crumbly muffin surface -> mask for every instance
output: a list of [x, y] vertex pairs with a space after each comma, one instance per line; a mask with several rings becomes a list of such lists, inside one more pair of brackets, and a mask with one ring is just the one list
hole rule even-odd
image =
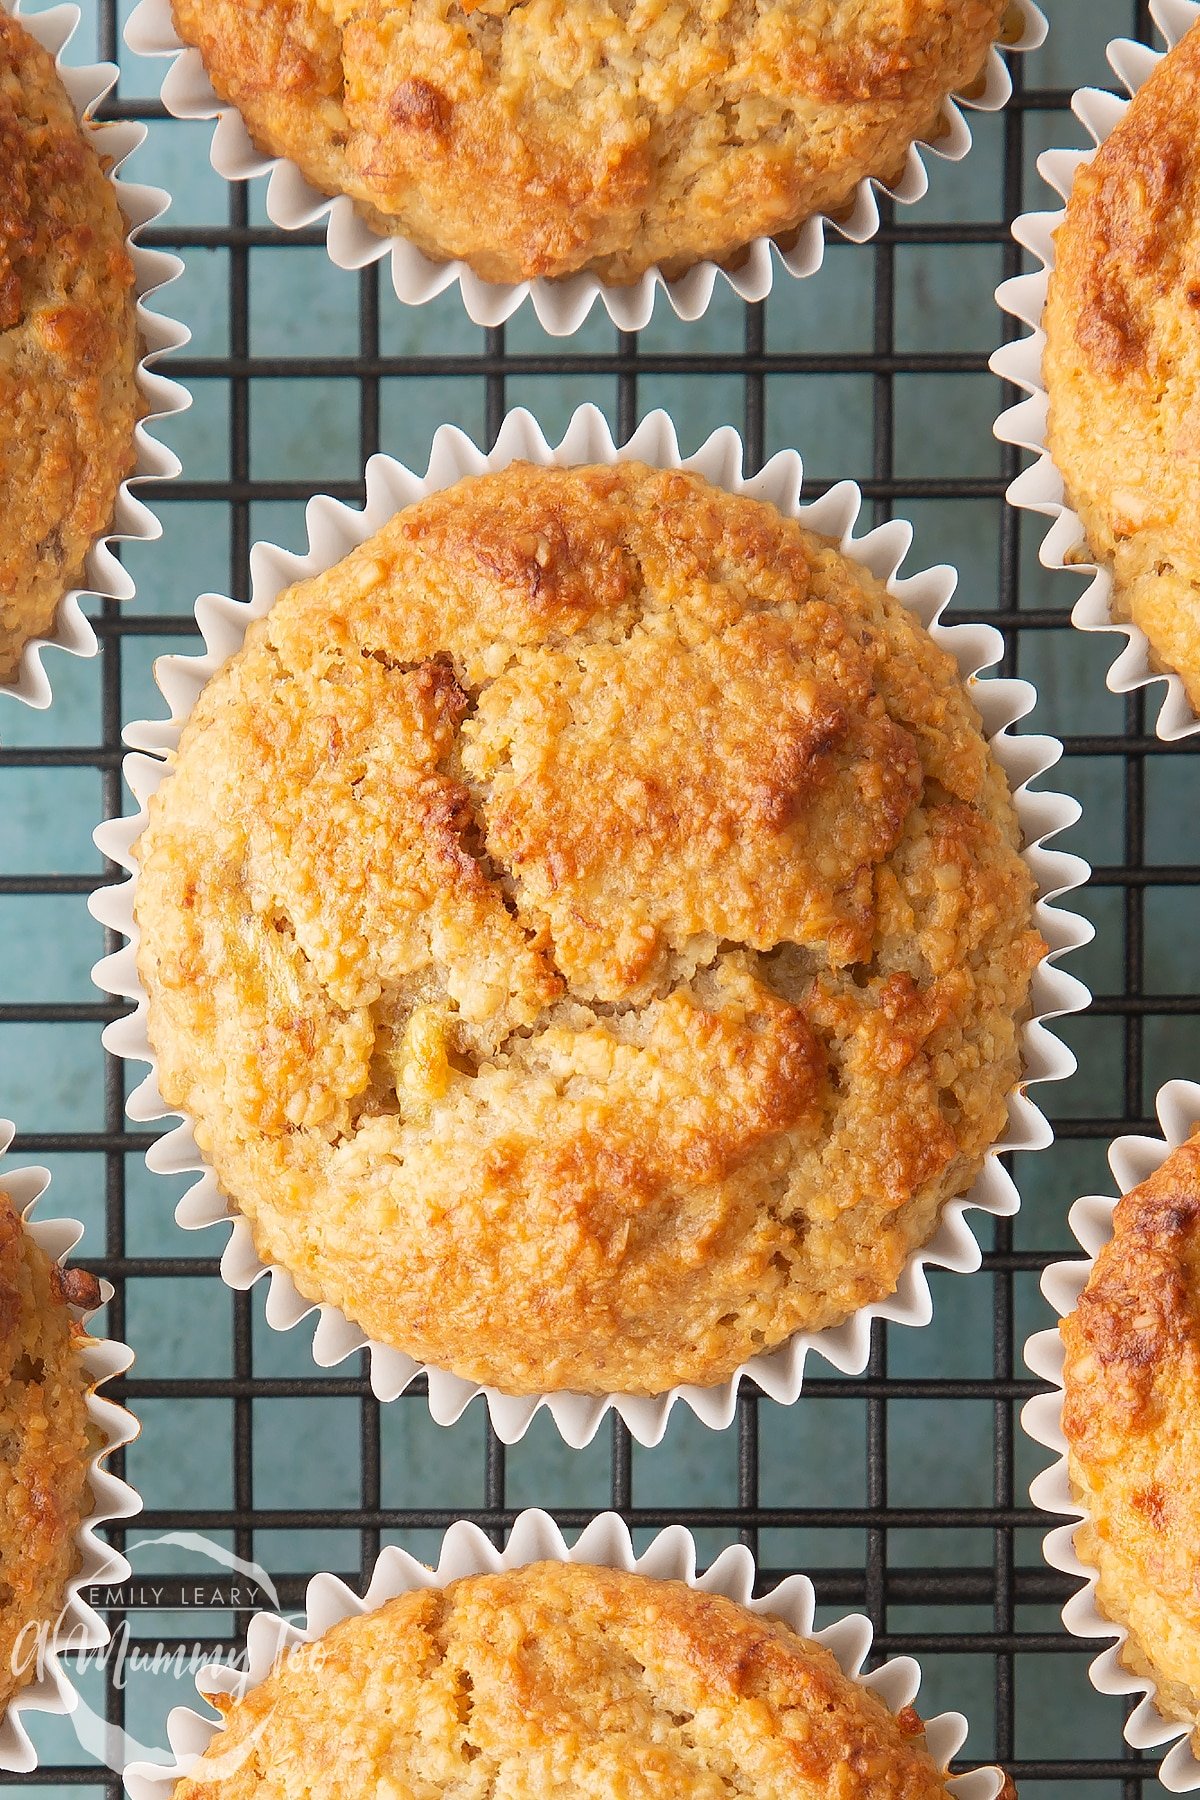
[[34, 1242], [6, 1194], [0, 1191], [0, 1709], [38, 1673], [33, 1626], [53, 1627], [77, 1563], [76, 1532], [90, 1508], [89, 1475], [90, 1439], [86, 1405], [90, 1382], [80, 1356], [80, 1333], [68, 1304], [95, 1305], [98, 1296], [94, 1279], [80, 1271], [59, 1269]]
[[504, 1390], [661, 1391], [679, 1380], [722, 1380], [748, 1355], [887, 1294], [948, 1195], [965, 1191], [1004, 1124], [1032, 968], [1041, 953], [1011, 797], [954, 665], [882, 584], [768, 505], [719, 492], [691, 475], [641, 468], [542, 470], [516, 464], [410, 506], [333, 569], [286, 592], [202, 693], [138, 847], [139, 958], [164, 1098], [185, 1112], [267, 1261], [283, 1263], [306, 1295], [333, 1301], [380, 1340]]
[[728, 260], [756, 236], [785, 234], [815, 212], [840, 208], [864, 176], [896, 177], [911, 142], [934, 132], [946, 96], [973, 83], [1002, 27], [1009, 0], [696, 0], [684, 8], [664, 0], [414, 0], [172, 0], [179, 36], [199, 48], [215, 89], [239, 108], [260, 148], [292, 158], [321, 191], [350, 194], [378, 230], [402, 234], [436, 259], [462, 258], [487, 279], [507, 282], [592, 269], [609, 282], [631, 281], [655, 262], [677, 271], [705, 258]]
[[1048, 287], [1044, 373], [1049, 398], [1048, 447], [1063, 477], [1068, 501], [1081, 516], [1093, 558], [1114, 573], [1114, 612], [1144, 630], [1158, 666], [1181, 674], [1193, 706], [1200, 707], [1200, 168], [1196, 124], [1200, 116], [1200, 32], [1198, 25], [1169, 54], [1134, 98], [1121, 122], [1075, 179], [1065, 218], [1056, 235], [1056, 266]]
[[373, 1613], [341, 1622], [312, 1645], [294, 1651], [241, 1702], [218, 1701], [227, 1719], [202, 1759], [174, 1789], [174, 1800], [205, 1800], [358, 1794], [518, 1800], [660, 1800], [719, 1800], [738, 1795], [770, 1800], [945, 1800], [946, 1778], [925, 1747], [922, 1722], [911, 1706], [895, 1717], [873, 1694], [845, 1676], [829, 1653], [773, 1619], [679, 1584], [585, 1565], [543, 1563], [400, 1596]]
[[1156, 1680], [1158, 1708], [1167, 1716], [1200, 1727], [1200, 1598], [1196, 1578], [1196, 1547], [1200, 1540], [1200, 1495], [1195, 1474], [1200, 1464], [1200, 1134], [1171, 1154], [1149, 1179], [1118, 1202], [1113, 1237], [1098, 1256], [1076, 1310], [1061, 1322], [1066, 1351], [1063, 1427], [1069, 1445], [1071, 1486], [1088, 1514], [1075, 1539], [1081, 1560], [1098, 1571], [1097, 1604], [1103, 1614], [1131, 1631], [1122, 1655], [1131, 1670]]
[[81, 128], [51, 58], [15, 18], [0, 12], [0, 399], [0, 681], [13, 679], [24, 644], [49, 630], [62, 595], [83, 582], [86, 555], [111, 522], [119, 485], [135, 464], [134, 431], [140, 408], [136, 377], [138, 345], [132, 264], [125, 244], [127, 225], [100, 159]]

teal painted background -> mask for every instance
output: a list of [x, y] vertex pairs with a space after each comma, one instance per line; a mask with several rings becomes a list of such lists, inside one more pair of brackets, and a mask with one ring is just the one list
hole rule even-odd
[[[6, 872], [100, 873], [90, 834], [102, 811], [102, 778], [94, 768], [38, 764], [44, 746], [95, 746], [100, 740], [102, 664], [49, 657], [56, 704], [40, 716], [12, 704], [0, 708], [0, 740], [30, 753], [25, 766], [0, 768], [0, 866]], [[447, 419], [482, 437], [486, 388], [471, 362], [484, 343], [453, 291], [423, 310], [402, 309], [383, 286], [380, 347], [391, 355], [461, 352], [462, 372], [446, 379], [388, 378], [381, 387], [381, 447], [423, 468], [434, 428]], [[270, 1510], [358, 1506], [361, 1405], [355, 1397], [253, 1400], [253, 1502]], [[888, 1406], [887, 1497], [894, 1506], [983, 1507], [993, 1501], [993, 1405], [916, 1396]], [[250, 477], [290, 477], [315, 489], [360, 475], [359, 387], [350, 375], [330, 380], [253, 378], [250, 389]], [[760, 1405], [762, 1504], [862, 1506], [866, 1501], [866, 1402], [824, 1394], [818, 1379], [794, 1409]], [[1080, 637], [1066, 624], [1075, 584], [1038, 567], [1036, 531], [1022, 527], [1021, 605], [1061, 610], [1061, 628], [1021, 633], [1016, 669], [1041, 691], [1031, 727], [1060, 735], [1121, 731], [1124, 707], [1103, 688], [1112, 640]], [[357, 284], [314, 247], [250, 251], [250, 350], [254, 356], [354, 356], [358, 341]], [[988, 353], [1001, 333], [991, 293], [1002, 272], [999, 242], [958, 247], [902, 246], [895, 255], [897, 349]], [[103, 1064], [95, 1022], [0, 1026], [0, 1107], [28, 1134], [103, 1128]], [[989, 427], [1003, 399], [999, 382], [980, 373], [900, 375], [895, 381], [894, 464], [901, 477], [999, 476], [1002, 456]], [[127, 1466], [151, 1510], [221, 1508], [232, 1503], [232, 1400], [175, 1395], [138, 1402], [143, 1431]], [[143, 1378], [230, 1377], [233, 1297], [214, 1277], [129, 1280], [124, 1324]], [[104, 947], [83, 899], [0, 894], [0, 1001], [93, 1003], [89, 969]], [[872, 460], [872, 376], [771, 376], [766, 391], [766, 449], [794, 444], [818, 479], [868, 475]], [[478, 1507], [484, 1495], [484, 1434], [480, 1403], [450, 1432], [432, 1425], [423, 1401], [403, 1400], [382, 1411], [383, 1505]], [[1064, 1637], [1057, 1652], [1017, 1654], [1018, 1759], [1120, 1755], [1120, 1707], [1092, 1694], [1082, 1651]], [[765, 309], [767, 349], [871, 350], [874, 258], [839, 244], [810, 282], [779, 281]], [[230, 588], [230, 518], [222, 501], [163, 499], [164, 540], [129, 554], [139, 593], [128, 612], [188, 616], [198, 591]], [[936, 1277], [933, 1328], [888, 1334], [889, 1373], [915, 1379], [993, 1374], [992, 1283], [1007, 1295], [1007, 1276]], [[971, 1717], [969, 1755], [991, 1755], [993, 1659], [956, 1648], [954, 1634], [989, 1631], [991, 1607], [891, 1606], [890, 1631], [946, 1633], [944, 1653], [924, 1656], [923, 1711], [958, 1706]], [[736, 1434], [711, 1435], [680, 1408], [660, 1449], [633, 1449], [634, 1504], [732, 1506], [739, 1499]], [[998, 606], [999, 501], [898, 501], [916, 526], [915, 560], [957, 563], [962, 611], [984, 615]], [[507, 1502], [602, 1509], [609, 1500], [608, 1430], [585, 1452], [570, 1452], [543, 1416], [507, 1457]], [[1067, 1250], [1066, 1209], [1079, 1192], [1109, 1186], [1102, 1144], [1068, 1141], [1016, 1168], [1025, 1203], [1012, 1242], [1030, 1251]], [[171, 227], [182, 230], [227, 219], [230, 193], [207, 163], [208, 126], [156, 122], [129, 172], [172, 191]], [[1049, 0], [1051, 40], [1027, 67], [1030, 86], [1062, 88], [1105, 77], [1104, 40], [1131, 25], [1129, 0]], [[1107, 867], [1124, 858], [1125, 761], [1103, 754], [1071, 757], [1059, 775], [1086, 810], [1064, 845]], [[956, 168], [934, 163], [922, 223], [1000, 218], [1005, 122], [977, 119], [975, 152]], [[1125, 1022], [1102, 1017], [1063, 1030], [1083, 1059], [1078, 1077], [1046, 1100], [1055, 1117], [1125, 1113]], [[1186, 891], [1151, 883], [1146, 896], [1146, 993], [1196, 992], [1200, 959]], [[218, 1239], [181, 1233], [172, 1217], [182, 1182], [152, 1177], [128, 1157], [126, 1249], [133, 1256], [211, 1257]], [[186, 272], [164, 301], [194, 332], [189, 360], [229, 353], [228, 250], [188, 249]], [[685, 448], [744, 413], [740, 376], [642, 376], [637, 409], [670, 408]], [[1146, 859], [1165, 870], [1189, 851], [1178, 820], [1196, 816], [1200, 766], [1193, 758], [1150, 757], [1145, 776]], [[230, 391], [220, 377], [193, 380], [194, 408], [164, 431], [192, 482], [228, 476]], [[509, 379], [506, 403], [528, 405], [553, 435], [583, 399], [616, 416], [615, 380], [567, 372]], [[892, 1568], [990, 1566], [995, 1545], [989, 1529], [891, 1530], [886, 1547]], [[274, 1574], [358, 1566], [356, 1532], [258, 1530], [254, 1553]], [[866, 1532], [851, 1527], [761, 1534], [762, 1565], [849, 1570], [864, 1563]], [[1101, 994], [1123, 993], [1124, 895], [1109, 885], [1082, 896], [1098, 938], [1071, 966]], [[85, 1251], [104, 1246], [104, 1159], [67, 1153], [49, 1159], [55, 1180], [47, 1207], [85, 1220]], [[743, 308], [722, 288], [703, 321], [682, 326], [660, 301], [643, 349], [732, 351], [742, 344]], [[1192, 1022], [1151, 1015], [1144, 1033], [1143, 1112], [1161, 1080], [1195, 1068]], [[161, 712], [150, 666], [186, 640], [136, 636], [123, 640], [119, 676], [123, 718]], [[265, 1327], [261, 1287], [252, 1298], [254, 1375], [312, 1375], [307, 1331], [278, 1336]], [[549, 341], [526, 309], [507, 328], [509, 349], [572, 354], [614, 348], [615, 333], [599, 309], [573, 342]], [[1039, 148], [1082, 138], [1068, 114], [1030, 110], [1024, 117], [1025, 204], [1047, 203], [1033, 166]], [[147, 1741], [185, 1691], [170, 1681], [143, 1679], [128, 1694], [131, 1723]], [[300, 504], [254, 503], [251, 531], [297, 547], [303, 538]], [[1049, 1320], [1033, 1272], [1010, 1278], [1015, 1341]], [[79, 1752], [62, 1722], [32, 1722], [45, 1761], [73, 1762]], [[122, 96], [156, 94], [160, 68], [123, 56]], [[97, 0], [83, 0], [84, 24], [72, 55], [90, 61], [97, 45]], [[1017, 1435], [1018, 1502], [1043, 1457]], [[1021, 1606], [1018, 1630], [1053, 1630], [1055, 1608]], [[1041, 1566], [1036, 1530], [1016, 1533], [1021, 1565]], [[1074, 1785], [1079, 1800], [1117, 1800], [1118, 1782]], [[193, 1621], [176, 1615], [138, 1628], [193, 1634]], [[1049, 1800], [1059, 1782], [1025, 1781], [1028, 1800]], [[411, 1531], [402, 1541], [421, 1554], [434, 1540]], [[732, 1533], [701, 1533], [706, 1557]], [[263, 222], [261, 183], [251, 191], [251, 218]], [[44, 1793], [91, 1795], [89, 1787], [49, 1786]]]

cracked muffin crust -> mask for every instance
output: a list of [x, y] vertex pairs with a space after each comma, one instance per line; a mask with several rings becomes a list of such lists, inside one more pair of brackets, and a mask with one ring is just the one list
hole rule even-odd
[[310, 1800], [345, 1794], [455, 1796], [462, 1800], [565, 1800], [586, 1794], [598, 1800], [715, 1800], [716, 1795], [795, 1800], [945, 1800], [946, 1777], [925, 1746], [923, 1722], [911, 1706], [894, 1716], [874, 1694], [845, 1675], [827, 1650], [795, 1634], [785, 1623], [682, 1584], [593, 1566], [542, 1563], [400, 1595], [374, 1612], [340, 1622], [313, 1644], [291, 1650], [262, 1684], [240, 1701], [216, 1697], [226, 1722], [197, 1764], [174, 1788], [174, 1800], [234, 1800], [291, 1796], [298, 1770]]
[[1200, 29], [1198, 25], [1163, 59], [1092, 160], [1077, 171], [1056, 246], [1045, 311], [1044, 377], [1049, 399], [1047, 445], [1064, 481], [1068, 503], [1080, 515], [1092, 557], [1113, 574], [1112, 613], [1144, 630], [1158, 668], [1180, 673], [1193, 708], [1200, 708], [1200, 164], [1195, 123], [1200, 114]]
[[1066, 1347], [1063, 1414], [1072, 1491], [1088, 1516], [1074, 1534], [1080, 1560], [1099, 1572], [1096, 1600], [1099, 1611], [1131, 1633], [1120, 1653], [1129, 1669], [1156, 1682], [1155, 1704], [1165, 1716], [1193, 1726], [1193, 1744], [1200, 1748], [1200, 1596], [1196, 1576], [1200, 1513], [1195, 1471], [1200, 1464], [1200, 1135], [1195, 1135], [1115, 1207], [1113, 1237], [1098, 1255], [1076, 1309], [1059, 1327]]
[[290, 158], [321, 192], [348, 194], [375, 230], [403, 235], [436, 260], [462, 259], [487, 280], [506, 282], [592, 270], [608, 283], [631, 282], [656, 263], [673, 275], [708, 257], [726, 263], [757, 237], [786, 235], [815, 213], [841, 209], [863, 177], [896, 178], [914, 140], [935, 136], [944, 101], [975, 82], [1005, 21], [1010, 0], [695, 0], [685, 8], [666, 0], [257, 0], [172, 0], [178, 35], [199, 50], [216, 93], [237, 107], [261, 151]]
[[139, 352], [132, 263], [125, 242], [128, 227], [103, 164], [81, 126], [50, 56], [15, 18], [0, 10], [0, 416], [5, 427], [0, 448], [0, 682], [13, 679], [24, 644], [49, 630], [61, 598], [84, 581], [86, 556], [111, 523], [120, 483], [135, 467], [134, 429], [141, 410], [136, 374]]
[[36, 1627], [54, 1625], [79, 1560], [75, 1537], [91, 1506], [89, 1481], [92, 1444], [86, 1403], [92, 1385], [79, 1353], [84, 1334], [69, 1308], [93, 1308], [100, 1298], [96, 1279], [80, 1270], [59, 1268], [36, 1244], [6, 1194], [0, 1191], [0, 1535], [0, 1711], [38, 1672]]
[[335, 1304], [379, 1341], [503, 1391], [662, 1392], [681, 1381], [714, 1383], [799, 1329], [818, 1329], [893, 1291], [909, 1251], [932, 1236], [943, 1201], [966, 1190], [1005, 1123], [1033, 969], [1042, 954], [1012, 798], [954, 663], [882, 583], [769, 505], [642, 465], [540, 469], [518, 463], [412, 504], [335, 567], [286, 591], [202, 692], [137, 848], [139, 959], [164, 1100], [188, 1115], [225, 1191], [250, 1221], [260, 1258], [287, 1267], [303, 1295]]

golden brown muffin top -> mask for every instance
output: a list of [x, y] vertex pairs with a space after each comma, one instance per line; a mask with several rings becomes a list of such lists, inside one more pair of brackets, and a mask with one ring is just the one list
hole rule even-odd
[[603, 1800], [709, 1800], [736, 1793], [771, 1800], [928, 1800], [947, 1794], [946, 1778], [925, 1747], [922, 1722], [911, 1706], [895, 1717], [875, 1695], [844, 1675], [828, 1651], [799, 1637], [782, 1622], [677, 1583], [590, 1566], [543, 1563], [401, 1595], [373, 1613], [346, 1619], [312, 1645], [291, 1651], [267, 1680], [238, 1703], [218, 1698], [226, 1722], [192, 1773], [175, 1785], [174, 1800], [237, 1800], [250, 1794], [316, 1800], [343, 1794], [455, 1796], [460, 1800], [561, 1800], [584, 1794]]
[[28, 1625], [53, 1625], [78, 1561], [75, 1536], [90, 1507], [89, 1462], [91, 1451], [86, 1401], [91, 1384], [79, 1354], [83, 1333], [72, 1317], [70, 1306], [94, 1307], [100, 1298], [94, 1278], [77, 1269], [62, 1270], [37, 1246], [6, 1194], [0, 1191], [0, 1709], [39, 1671]]
[[1200, 1593], [1196, 1578], [1196, 1547], [1200, 1539], [1200, 1209], [1200, 1140], [1199, 1134], [1171, 1154], [1151, 1177], [1118, 1202], [1111, 1240], [1098, 1255], [1075, 1311], [1061, 1322], [1065, 1349], [1063, 1428], [1069, 1444], [1072, 1486], [1089, 1518], [1075, 1538], [1083, 1560], [1099, 1570], [1098, 1602], [1105, 1615], [1129, 1627], [1133, 1635], [1126, 1661], [1159, 1681], [1158, 1704], [1170, 1716], [1195, 1720], [1200, 1702]]
[[1200, 111], [1200, 27], [1195, 27], [1159, 65], [1090, 162], [1079, 168], [1055, 243], [1056, 269], [1051, 275], [1044, 322], [1047, 335], [1044, 369], [1049, 399], [1048, 447], [1064, 478], [1068, 500], [1081, 516], [1093, 556], [1115, 574], [1114, 610], [1145, 630], [1160, 666], [1180, 672], [1194, 706], [1200, 704], [1200, 163], [1195, 130]]
[[0, 12], [0, 411], [0, 681], [13, 678], [24, 643], [49, 629], [60, 598], [83, 581], [86, 554], [110, 524], [119, 484], [135, 465], [134, 429], [141, 407], [134, 373], [139, 353], [131, 261], [125, 243], [127, 228], [110, 179], [78, 120], [50, 56], [14, 17]]
[[189, 1115], [226, 1191], [251, 1221], [259, 1253], [387, 1343], [505, 1390], [662, 1391], [681, 1379], [712, 1382], [801, 1327], [818, 1328], [893, 1290], [906, 1258], [1003, 1130], [1033, 966], [1042, 954], [1011, 796], [954, 663], [882, 583], [771, 506], [643, 465], [545, 470], [518, 464], [413, 504], [332, 569], [285, 592], [200, 696], [138, 848], [139, 960], [164, 1098]]
[[351, 194], [376, 229], [401, 233], [438, 260], [462, 257], [487, 280], [512, 281], [592, 269], [608, 281], [629, 282], [655, 262], [680, 270], [706, 257], [727, 260], [757, 236], [786, 233], [815, 212], [842, 207], [865, 175], [895, 178], [914, 139], [933, 132], [946, 96], [974, 82], [1002, 25], [1010, 0], [695, 0], [685, 8], [664, 0], [410, 0], [172, 0], [179, 35], [200, 50], [215, 90], [238, 107], [262, 150], [291, 157], [323, 192]]

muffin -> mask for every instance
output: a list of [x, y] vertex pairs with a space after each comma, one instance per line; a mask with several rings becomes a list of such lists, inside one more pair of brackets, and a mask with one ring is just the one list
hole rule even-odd
[[173, 1800], [240, 1800], [241, 1796], [291, 1793], [293, 1771], [302, 1770], [308, 1800], [347, 1794], [450, 1796], [543, 1800], [579, 1795], [694, 1800], [735, 1793], [773, 1800], [837, 1794], [840, 1800], [945, 1800], [948, 1778], [925, 1747], [923, 1723], [911, 1706], [894, 1716], [879, 1698], [844, 1674], [830, 1653], [777, 1620], [675, 1582], [600, 1567], [546, 1562], [403, 1594], [373, 1612], [344, 1619], [314, 1643], [291, 1650], [262, 1684], [238, 1702], [216, 1697], [225, 1723], [187, 1777], [175, 1784]]
[[132, 262], [125, 242], [128, 228], [111, 184], [48, 54], [14, 17], [0, 9], [0, 360], [0, 414], [5, 426], [0, 449], [0, 682], [13, 679], [25, 643], [49, 630], [61, 598], [84, 581], [87, 554], [111, 524], [120, 483], [135, 467], [135, 427], [141, 410], [136, 378], [139, 349]]
[[1146, 634], [1157, 668], [1181, 675], [1193, 708], [1200, 707], [1200, 158], [1196, 138], [1200, 113], [1200, 31], [1198, 25], [1163, 59], [1091, 161], [1079, 168], [1059, 230], [1045, 311], [1044, 379], [1049, 398], [1047, 446], [1063, 478], [1067, 500], [1083, 522], [1091, 558], [1113, 574], [1113, 617], [1132, 622]]
[[895, 179], [914, 140], [935, 135], [946, 96], [975, 83], [1004, 24], [1011, 0], [700, 0], [686, 7], [634, 0], [416, 0], [401, 9], [373, 0], [350, 8], [317, 0], [172, 0], [177, 33], [200, 53], [216, 94], [237, 107], [261, 152], [288, 157], [325, 194], [348, 194], [374, 230], [402, 235], [434, 260], [462, 259], [484, 279], [505, 283], [591, 271], [608, 283], [629, 283], [655, 264], [676, 275], [704, 258], [729, 263], [756, 237], [787, 235], [813, 214], [843, 208], [864, 176]]
[[1200, 1598], [1196, 1578], [1200, 1507], [1196, 1476], [1200, 1447], [1200, 1133], [1172, 1153], [1152, 1176], [1118, 1202], [1113, 1219], [1113, 1238], [1098, 1255], [1076, 1309], [1059, 1327], [1066, 1347], [1062, 1422], [1069, 1449], [1071, 1492], [1087, 1516], [1074, 1535], [1079, 1558], [1098, 1573], [1095, 1602], [1100, 1613], [1129, 1630], [1120, 1655], [1129, 1670], [1156, 1683], [1155, 1703], [1165, 1716], [1193, 1726], [1193, 1744], [1200, 1748]]
[[91, 1508], [89, 1462], [93, 1446], [86, 1404], [91, 1384], [81, 1356], [83, 1333], [69, 1309], [95, 1307], [100, 1297], [95, 1279], [81, 1270], [59, 1268], [37, 1245], [6, 1194], [0, 1191], [0, 1344], [3, 1362], [0, 1408], [0, 1530], [3, 1545], [0, 1590], [0, 1710], [39, 1673], [38, 1653], [50, 1640], [78, 1562], [76, 1533]]
[[163, 1100], [184, 1113], [265, 1262], [285, 1266], [302, 1295], [337, 1306], [376, 1340], [503, 1392], [663, 1393], [678, 1382], [716, 1383], [799, 1329], [818, 1330], [893, 1292], [909, 1253], [933, 1234], [944, 1201], [967, 1190], [1006, 1121], [1034, 968], [1043, 953], [1013, 800], [956, 665], [880, 580], [770, 505], [717, 490], [690, 473], [639, 466], [542, 468], [516, 463], [412, 504], [336, 566], [285, 591], [200, 695], [136, 849], [138, 961]]

